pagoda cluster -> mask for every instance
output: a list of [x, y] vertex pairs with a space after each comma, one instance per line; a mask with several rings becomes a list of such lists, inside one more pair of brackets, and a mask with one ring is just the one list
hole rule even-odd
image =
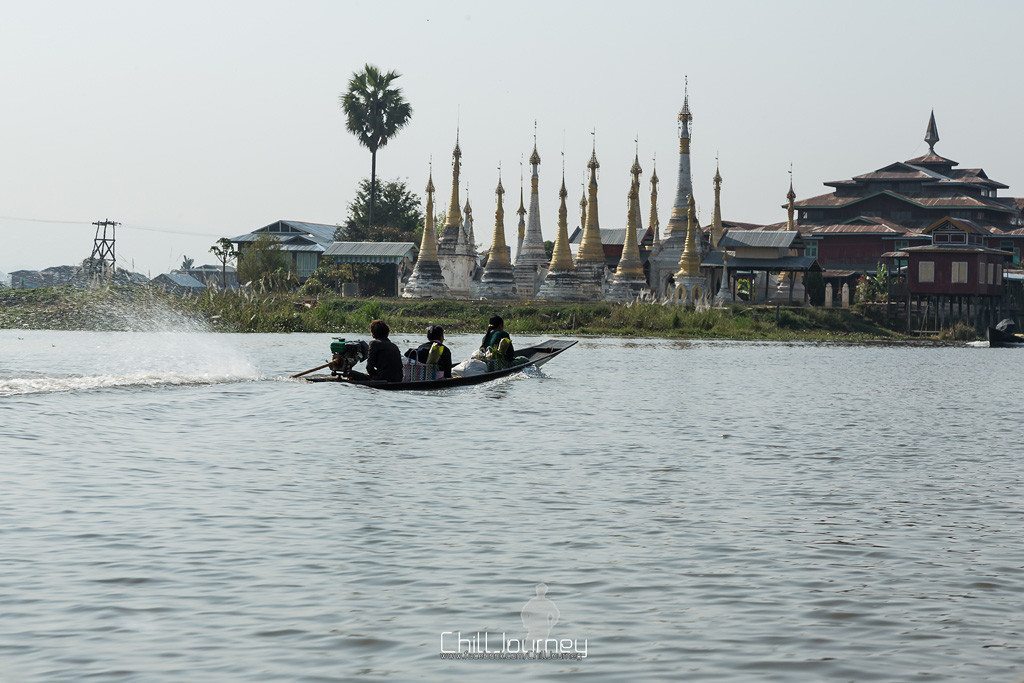
[[601, 230], [599, 210], [596, 141], [587, 165], [589, 182], [580, 203], [579, 227], [570, 238], [564, 168], [560, 190], [556, 233], [550, 256], [546, 250], [542, 229], [538, 185], [541, 160], [535, 139], [530, 159], [530, 195], [527, 209], [522, 185], [517, 212], [518, 224], [515, 258], [505, 237], [504, 190], [499, 173], [490, 250], [482, 254], [476, 249], [471, 205], [460, 207], [459, 188], [462, 152], [457, 138], [453, 152], [451, 193], [445, 224], [439, 231], [434, 224], [434, 187], [431, 173], [426, 189], [426, 217], [418, 259], [401, 295], [405, 297], [424, 298], [538, 299], [556, 301], [660, 301], [696, 306], [734, 301], [729, 275], [729, 254], [718, 247], [723, 235], [720, 205], [721, 177], [717, 170], [714, 177], [715, 202], [713, 222], [705, 234], [696, 220], [690, 166], [690, 125], [692, 118], [687, 94], [677, 118], [679, 145], [677, 191], [665, 235], [661, 234], [657, 203], [659, 178], [654, 170], [650, 178], [650, 207], [648, 229], [643, 228], [641, 201], [641, 164], [636, 153], [630, 172], [625, 230]]

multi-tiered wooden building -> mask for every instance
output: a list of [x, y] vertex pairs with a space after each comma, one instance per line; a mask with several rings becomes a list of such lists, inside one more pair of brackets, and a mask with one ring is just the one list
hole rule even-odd
[[928, 123], [925, 140], [929, 147], [927, 154], [848, 179], [823, 183], [834, 191], [796, 202], [799, 229], [806, 243], [806, 254], [815, 256], [828, 275], [874, 273], [884, 254], [932, 242], [925, 229], [944, 218], [956, 219], [983, 237], [983, 246], [1007, 252], [1014, 263], [1019, 265], [1024, 241], [1021, 218], [1022, 200], [998, 195], [1009, 186], [990, 178], [982, 168], [958, 168], [959, 163], [934, 152], [939, 137], [933, 112]]

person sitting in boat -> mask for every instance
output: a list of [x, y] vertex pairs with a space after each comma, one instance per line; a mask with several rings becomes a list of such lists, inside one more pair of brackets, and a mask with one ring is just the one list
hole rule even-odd
[[403, 374], [401, 353], [397, 346], [389, 340], [390, 329], [383, 320], [373, 320], [370, 326], [370, 330], [373, 340], [369, 343], [366, 367], [368, 376], [372, 379], [390, 382], [401, 382]]
[[480, 351], [485, 352], [490, 351], [495, 361], [495, 365], [499, 367], [507, 367], [512, 365], [515, 355], [514, 349], [509, 335], [504, 329], [504, 322], [501, 316], [495, 315], [490, 318], [487, 330], [482, 340]]
[[439, 325], [432, 325], [427, 328], [427, 341], [415, 349], [409, 349], [405, 356], [427, 366], [427, 376], [432, 378], [431, 373], [442, 373], [444, 378], [451, 378], [453, 365], [451, 350], [444, 343], [444, 328]]

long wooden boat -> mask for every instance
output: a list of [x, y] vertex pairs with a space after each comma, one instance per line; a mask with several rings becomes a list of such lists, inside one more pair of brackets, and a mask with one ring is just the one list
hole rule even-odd
[[990, 347], [997, 348], [1020, 346], [1024, 345], [1024, 335], [1010, 331], [1006, 331], [990, 326], [987, 332], [987, 337]]
[[348, 377], [338, 375], [312, 375], [305, 377], [308, 382], [332, 382], [342, 384], [348, 384], [383, 390], [407, 390], [432, 391], [484, 383], [521, 372], [528, 367], [539, 367], [579, 342], [575, 340], [548, 340], [535, 346], [516, 350], [516, 355], [525, 357], [527, 362], [504, 369], [463, 377], [455, 377], [446, 379], [404, 382], [390, 382], [369, 379], [365, 374], [352, 372]]

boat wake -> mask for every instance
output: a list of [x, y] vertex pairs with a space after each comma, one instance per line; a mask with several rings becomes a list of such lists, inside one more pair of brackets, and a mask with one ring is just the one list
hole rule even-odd
[[153, 388], [179, 386], [192, 386], [248, 382], [263, 379], [257, 374], [205, 374], [170, 372], [139, 372], [141, 373], [86, 376], [50, 376], [7, 378], [0, 378], [0, 397], [6, 397], [35, 394], [80, 392], [109, 389]]

